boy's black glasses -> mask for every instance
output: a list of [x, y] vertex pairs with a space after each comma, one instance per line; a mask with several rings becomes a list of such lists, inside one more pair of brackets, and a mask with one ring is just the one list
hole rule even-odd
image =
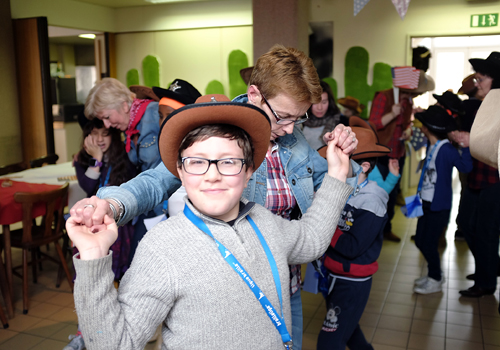
[[294, 120], [292, 119], [285, 119], [278, 116], [278, 115], [271, 106], [263, 94], [261, 94], [265, 103], [266, 103], [276, 119], [276, 123], [280, 125], [288, 125], [293, 123], [296, 125], [302, 124], [308, 120], [308, 116], [307, 111], [305, 115], [299, 118]]
[[240, 173], [245, 162], [244, 159], [237, 158], [209, 159], [202, 158], [196, 157], [182, 157], [182, 164], [184, 169], [188, 174], [197, 175], [203, 175], [208, 171], [211, 164], [215, 164], [218, 171], [221, 175], [230, 176], [241, 174]]

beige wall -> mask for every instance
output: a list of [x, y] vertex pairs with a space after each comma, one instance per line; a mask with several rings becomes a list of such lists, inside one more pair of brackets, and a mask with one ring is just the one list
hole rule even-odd
[[81, 2], [69, 0], [10, 0], [11, 6], [12, 18], [48, 17], [48, 25], [72, 28], [114, 32], [115, 28], [115, 11], [109, 8]]
[[2, 84], [0, 84], [0, 104], [1, 108], [0, 119], [0, 166], [16, 163], [22, 161], [21, 136], [17, 90], [13, 35], [13, 29], [10, 14], [10, 6], [8, 0], [0, 0], [0, 75], [2, 78]]
[[246, 53], [250, 64], [252, 64], [252, 26], [243, 26], [242, 27], [214, 28], [122, 34], [116, 34], [117, 71], [118, 79], [125, 84], [127, 71], [134, 68], [139, 70], [142, 85], [142, 60], [147, 55], [154, 55], [158, 57], [160, 62], [160, 85], [165, 88], [174, 79], [178, 78], [189, 81], [203, 94], [208, 83], [213, 79], [221, 81], [225, 88], [225, 93], [229, 94], [227, 59], [232, 50], [239, 49]]
[[225, 1], [193, 2], [178, 3], [150, 6], [122, 8], [116, 10], [115, 25], [115, 32], [150, 31], [196, 28], [219, 27], [252, 25], [252, 4], [251, 0], [227, 0]]
[[498, 13], [500, 8], [500, 1], [472, 3], [465, 0], [411, 0], [405, 20], [401, 20], [390, 0], [372, 0], [359, 12], [357, 16], [353, 18], [353, 2], [342, 0], [311, 0], [311, 21], [333, 21], [334, 27], [334, 77], [338, 83], [338, 96], [344, 96], [344, 67], [345, 55], [351, 46], [361, 46], [366, 48], [370, 56], [370, 64], [369, 83], [371, 83], [371, 76], [374, 62], [382, 62], [392, 65], [398, 65], [411, 64], [410, 36], [472, 35], [470, 34], [500, 34], [500, 27], [482, 28], [470, 28], [470, 15], [477, 14]]

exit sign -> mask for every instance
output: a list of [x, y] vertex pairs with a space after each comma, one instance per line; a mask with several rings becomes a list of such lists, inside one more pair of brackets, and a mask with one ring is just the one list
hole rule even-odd
[[489, 27], [498, 26], [498, 21], [499, 15], [500, 14], [497, 13], [493, 14], [489, 14], [471, 15], [471, 18], [470, 27]]

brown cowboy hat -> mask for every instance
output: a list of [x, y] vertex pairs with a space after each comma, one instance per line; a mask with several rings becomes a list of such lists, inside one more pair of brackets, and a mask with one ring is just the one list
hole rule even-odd
[[152, 88], [145, 86], [135, 85], [131, 85], [129, 88], [130, 91], [136, 94], [136, 98], [141, 99], [149, 99], [153, 100], [157, 102], [160, 100], [159, 98], [154, 92]]
[[227, 124], [239, 127], [248, 133], [254, 148], [254, 169], [258, 168], [264, 159], [268, 148], [271, 132], [271, 123], [267, 114], [257, 107], [250, 104], [231, 102], [227, 96], [216, 94], [200, 96], [193, 105], [191, 104], [176, 110], [169, 115], [161, 127], [159, 139], [159, 148], [162, 161], [170, 172], [177, 177], [179, 177], [177, 169], [178, 151], [184, 137], [191, 131], [201, 126], [213, 124]]
[[406, 92], [413, 93], [422, 94], [426, 92], [431, 91], [435, 89], [435, 83], [432, 77], [424, 72], [423, 70], [419, 70], [419, 80], [418, 85], [416, 89], [406, 89], [400, 88], [401, 91]]
[[363, 110], [366, 107], [362, 104], [360, 104], [359, 100], [355, 98], [350, 96], [346, 96], [346, 97], [338, 99], [337, 102], [344, 107], [356, 111], [360, 114]]
[[254, 68], [254, 66], [252, 66], [250, 67], [244, 68], [240, 70], [240, 75], [242, 78], [246, 85], [248, 85]]
[[456, 94], [461, 95], [472, 93], [473, 90], [478, 88], [474, 85], [474, 81], [475, 73], [471, 74], [462, 80], [462, 85]]
[[[361, 118], [352, 115], [349, 120], [349, 124], [353, 132], [355, 133], [358, 140], [358, 145], [356, 151], [352, 155], [352, 159], [355, 160], [378, 157], [386, 155], [392, 150], [388, 147], [380, 144], [376, 133], [374, 130], [373, 126]], [[323, 146], [322, 148], [318, 149], [318, 153], [323, 157], [326, 158], [326, 150], [327, 146]]]

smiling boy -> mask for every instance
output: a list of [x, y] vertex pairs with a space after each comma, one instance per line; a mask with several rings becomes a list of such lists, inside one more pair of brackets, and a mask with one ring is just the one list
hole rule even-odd
[[262, 206], [241, 197], [251, 175], [265, 158], [271, 130], [269, 119], [263, 111], [249, 104], [233, 103], [222, 95], [202, 96], [196, 104], [184, 107], [171, 114], [163, 126], [159, 143], [162, 160], [169, 171], [180, 178], [187, 191], [186, 204], [183, 212], [155, 226], [142, 240], [129, 270], [122, 280], [118, 292], [113, 287], [108, 249], [116, 237], [116, 223], [106, 215], [104, 225], [87, 228], [79, 217], [71, 217], [67, 224], [68, 234], [81, 253], [73, 258], [78, 277], [75, 283], [75, 304], [87, 349], [122, 349], [143, 348], [161, 322], [164, 346], [170, 349], [203, 348], [212, 349], [283, 349], [283, 345], [290, 342], [291, 318], [288, 265], [305, 263], [318, 257], [327, 249], [342, 208], [352, 188], [345, 183], [349, 167], [349, 159], [339, 146], [345, 141], [337, 137], [328, 144], [328, 172], [310, 208], [300, 220], [289, 221], [273, 214]]

